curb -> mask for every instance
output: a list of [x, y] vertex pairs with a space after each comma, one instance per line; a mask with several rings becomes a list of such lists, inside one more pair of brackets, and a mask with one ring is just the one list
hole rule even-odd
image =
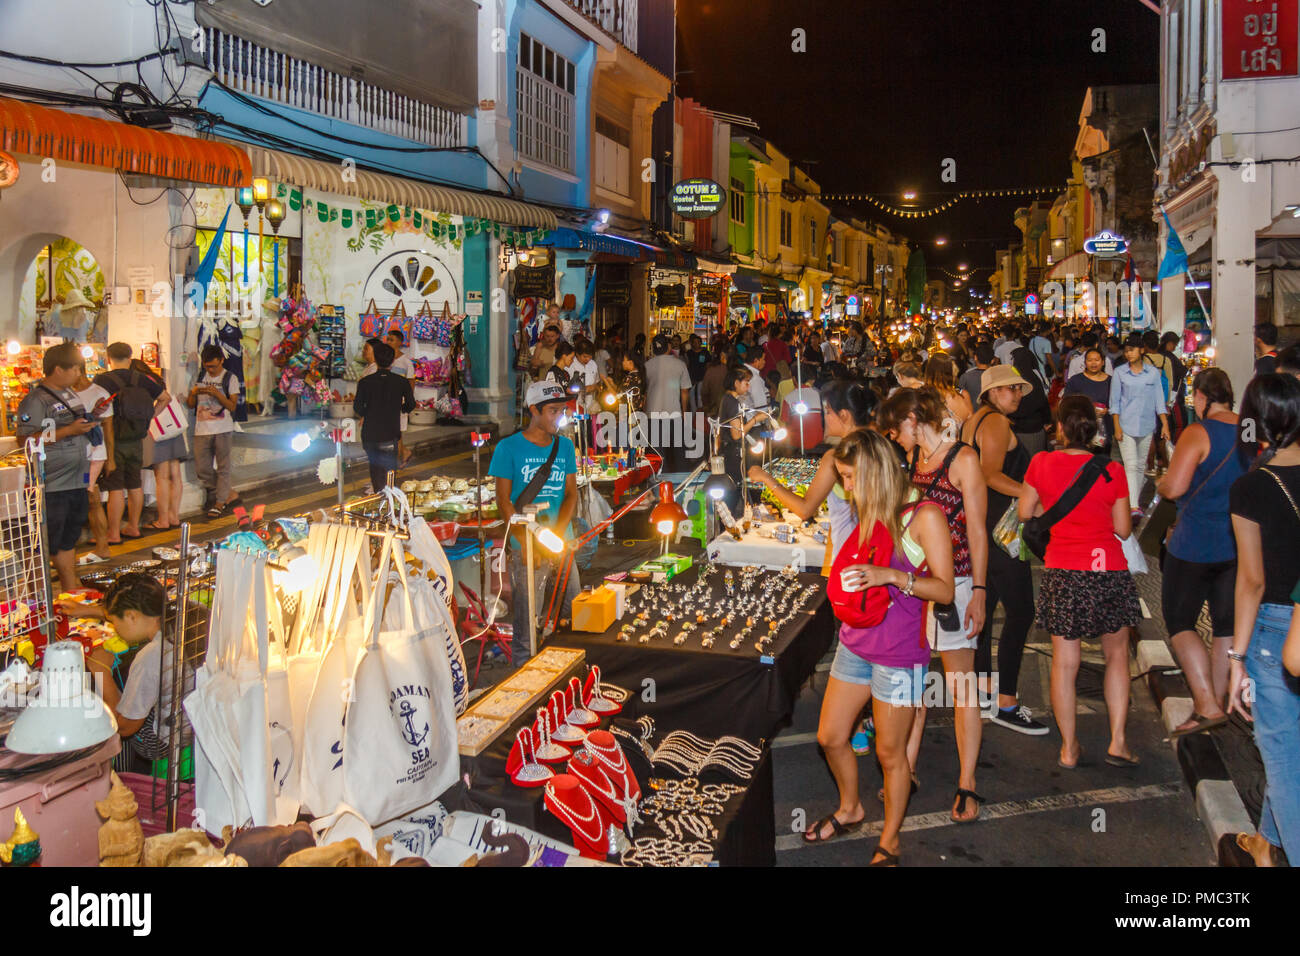
[[[305, 478], [315, 482], [316, 466], [312, 466], [290, 471], [282, 472], [274, 477], [243, 485], [236, 481], [233, 486], [241, 494], [270, 494], [301, 489]], [[420, 459], [429, 459], [470, 450], [469, 432], [482, 426], [465, 425], [465, 433], [431, 438], [417, 443], [409, 449]], [[356, 458], [344, 460], [345, 481], [368, 476], [368, 464], [364, 454]], [[500, 437], [500, 425], [491, 422], [484, 430], [492, 432], [492, 443]], [[413, 467], [421, 464], [413, 461]]]
[[[1195, 798], [1198, 813], [1217, 852], [1220, 837], [1226, 833], [1253, 832], [1255, 828], [1238, 791], [1229, 774], [1211, 733], [1200, 733], [1170, 739], [1187, 783]], [[1146, 682], [1159, 709], [1167, 732], [1189, 718], [1193, 712], [1193, 703], [1188, 687], [1164, 640], [1142, 640], [1137, 643], [1138, 671], [1146, 674]]]

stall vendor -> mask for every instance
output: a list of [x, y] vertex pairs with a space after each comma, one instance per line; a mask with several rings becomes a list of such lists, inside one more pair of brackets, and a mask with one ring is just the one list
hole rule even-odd
[[119, 637], [130, 646], [145, 644], [136, 653], [123, 686], [119, 687], [118, 656], [100, 646], [87, 659], [93, 675], [102, 677], [102, 698], [117, 719], [119, 736], [130, 739], [132, 749], [144, 759], [156, 759], [165, 753], [164, 729], [171, 709], [171, 693], [163, 694], [161, 703], [164, 714], [158, 715], [161, 674], [171, 672], [173, 651], [170, 642], [164, 642], [161, 629], [167, 593], [161, 583], [146, 573], [130, 572], [118, 577], [105, 593], [102, 612]]
[[[537, 521], [563, 537], [571, 537], [568, 528], [577, 504], [576, 453], [572, 440], [558, 435], [558, 423], [569, 397], [565, 390], [552, 381], [531, 383], [525, 396], [530, 416], [527, 427], [498, 442], [488, 471], [496, 481], [496, 497], [502, 518], [508, 521], [529, 504], [538, 504]], [[529, 658], [531, 623], [528, 617], [526, 562], [511, 559], [513, 620], [512, 663], [517, 668]], [[562, 567], [562, 562], [537, 544], [534, 548], [535, 563], [542, 564], [535, 583], [540, 593], [545, 593], [545, 580]], [[570, 618], [572, 598], [579, 592], [579, 577], [576, 564], [571, 564], [560, 617]], [[521, 550], [528, 530], [517, 524], [512, 531]], [[542, 610], [541, 601], [536, 601], [535, 610]]]

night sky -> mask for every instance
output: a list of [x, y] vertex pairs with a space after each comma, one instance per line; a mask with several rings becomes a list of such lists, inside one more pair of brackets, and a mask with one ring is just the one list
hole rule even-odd
[[[921, 207], [935, 206], [957, 190], [1065, 184], [1084, 93], [1090, 85], [1158, 82], [1159, 16], [1135, 0], [678, 0], [678, 94], [695, 98], [708, 108], [753, 117], [763, 137], [800, 164], [825, 192], [869, 192], [898, 205], [904, 188], [915, 188]], [[949, 211], [927, 219], [900, 220], [862, 204], [850, 208], [924, 244], [928, 264], [956, 271], [958, 263], [991, 268], [995, 246], [1019, 235], [1010, 217], [1026, 199], [963, 200]], [[941, 182], [941, 164], [947, 156], [956, 160], [956, 184]], [[791, 51], [793, 29], [805, 29], [807, 53]], [[1106, 53], [1091, 51], [1095, 28], [1105, 29]], [[945, 249], [932, 244], [937, 235], [950, 239]], [[973, 281], [986, 286], [987, 271]]]

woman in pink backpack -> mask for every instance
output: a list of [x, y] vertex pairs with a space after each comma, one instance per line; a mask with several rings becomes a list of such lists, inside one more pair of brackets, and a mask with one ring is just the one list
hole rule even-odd
[[926, 602], [951, 603], [954, 597], [952, 545], [947, 520], [941, 508], [930, 501], [908, 506], [911, 483], [887, 438], [862, 428], [849, 434], [834, 450], [834, 464], [859, 516], [858, 530], [845, 541], [832, 566], [827, 592], [840, 623], [840, 640], [821, 710], [818, 737], [839, 790], [840, 806], [806, 831], [803, 839], [812, 845], [844, 836], [863, 825], [866, 814], [859, 795], [857, 762], [849, 741], [863, 706], [872, 699], [878, 757], [884, 774], [885, 816], [879, 843], [872, 857], [872, 866], [893, 866], [899, 863], [899, 834], [909, 796], [911, 777], [906, 748], [916, 708], [922, 705], [922, 689], [931, 654], [925, 632]]

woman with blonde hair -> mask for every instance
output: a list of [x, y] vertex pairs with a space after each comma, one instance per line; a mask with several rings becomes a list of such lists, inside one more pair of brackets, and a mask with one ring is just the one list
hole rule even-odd
[[[951, 605], [936, 605], [926, 624], [926, 634], [941, 657], [954, 709], [954, 724], [960, 767], [951, 820], [962, 824], [977, 820], [983, 800], [976, 791], [975, 776], [982, 736], [981, 718], [974, 661], [984, 623], [989, 545], [986, 520], [987, 488], [979, 456], [973, 448], [957, 440], [956, 429], [946, 428], [945, 406], [938, 390], [927, 388], [919, 390], [901, 389], [882, 404], [879, 427], [907, 452], [909, 477], [922, 500], [936, 503], [945, 513], [952, 540], [955, 599]], [[925, 724], [925, 710], [919, 711], [906, 749], [914, 776]]]
[[924, 383], [938, 392], [951, 419], [955, 424], [957, 430], [973, 413], [973, 408], [970, 400], [964, 392], [958, 388], [956, 368], [951, 358], [944, 353], [938, 352], [931, 355], [924, 367]]
[[927, 602], [950, 603], [954, 597], [952, 546], [947, 520], [941, 508], [929, 501], [908, 505], [912, 485], [887, 437], [860, 428], [847, 435], [834, 450], [834, 465], [860, 520], [836, 556], [827, 590], [840, 623], [839, 643], [822, 706], [817, 736], [839, 789], [839, 806], [804, 833], [804, 841], [814, 845], [846, 835], [861, 825], [867, 816], [859, 796], [857, 761], [849, 741], [864, 703], [872, 699], [878, 757], [884, 774], [885, 820], [871, 866], [891, 866], [899, 864], [899, 836], [912, 782], [905, 748], [917, 707], [922, 705], [922, 687], [930, 656], [929, 645], [921, 637]]

